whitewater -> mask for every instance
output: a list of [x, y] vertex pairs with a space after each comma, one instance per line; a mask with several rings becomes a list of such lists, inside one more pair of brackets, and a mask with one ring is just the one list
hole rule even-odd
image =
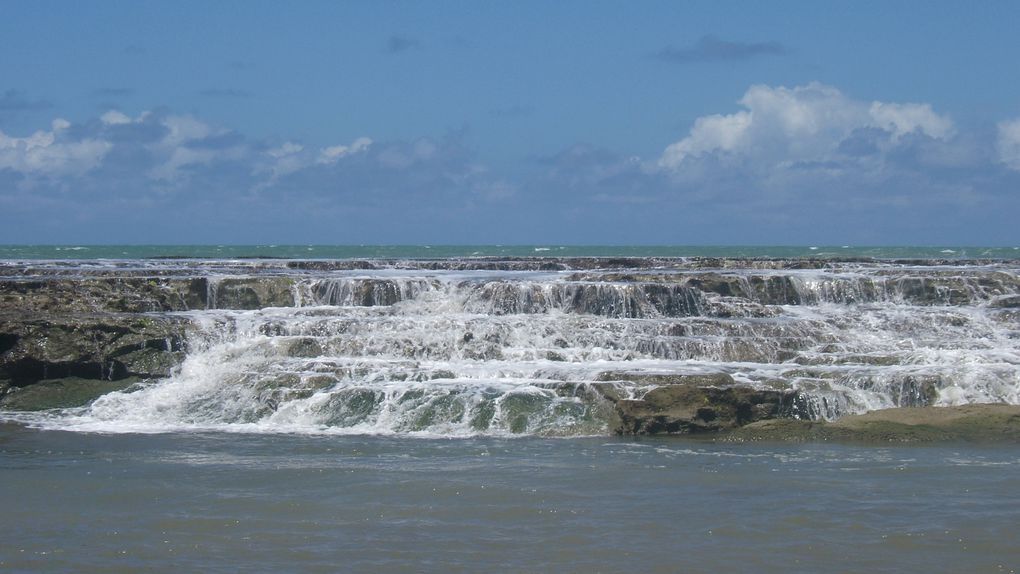
[[[410, 435], [423, 437], [608, 435], [620, 431], [613, 418], [616, 403], [635, 401], [679, 376], [715, 376], [722, 385], [789, 393], [783, 416], [827, 420], [883, 408], [999, 402], [1020, 404], [1020, 264], [1010, 259], [935, 259], [674, 257], [463, 257], [368, 259], [123, 259], [9, 260], [3, 267], [8, 285], [77, 281], [85, 311], [104, 311], [96, 285], [133, 294], [140, 315], [175, 318], [188, 324], [184, 359], [163, 378], [146, 379], [80, 407], [1, 416], [41, 428], [101, 432], [164, 432], [188, 430], [275, 433]], [[184, 296], [173, 289], [184, 282], [202, 293]], [[144, 297], [137, 292], [145, 281], [160, 287]]]

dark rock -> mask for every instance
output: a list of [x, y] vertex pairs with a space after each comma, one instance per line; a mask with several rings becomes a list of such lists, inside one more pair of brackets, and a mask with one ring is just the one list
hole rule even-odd
[[792, 416], [797, 406], [797, 391], [756, 388], [736, 383], [730, 375], [724, 373], [685, 375], [633, 375], [605, 372], [599, 379], [606, 380], [628, 380], [634, 383], [659, 385], [649, 391], [640, 399], [619, 399], [615, 400], [618, 425], [612, 430], [617, 434], [690, 434], [721, 431], [745, 425], [755, 421]]
[[0, 398], [0, 406], [6, 409], [28, 411], [33, 411], [57, 408], [69, 408], [85, 406], [100, 396], [110, 392], [120, 391], [138, 383], [140, 379], [133, 377], [113, 381], [89, 378], [67, 377], [66, 378], [42, 380], [30, 386], [12, 388]]
[[[130, 314], [3, 313], [0, 317], [0, 340], [5, 341], [5, 349], [0, 355], [0, 381], [6, 381], [0, 388], [0, 406], [12, 408], [21, 401], [12, 402], [16, 390], [48, 380], [67, 379], [69, 385], [81, 384], [83, 380], [110, 382], [166, 377], [184, 358], [186, 331], [190, 323], [187, 319], [167, 316], [141, 316]], [[107, 388], [97, 382], [92, 388]]]
[[123, 277], [86, 277], [76, 278], [55, 277], [35, 280], [9, 279], [0, 280], [0, 308], [7, 312], [13, 311], [67, 313], [130, 313], [172, 311], [180, 311], [206, 308], [207, 287], [205, 278]]
[[247, 310], [260, 309], [266, 307], [291, 307], [295, 304], [293, 291], [294, 279], [287, 277], [240, 277], [238, 278], [225, 278], [212, 282], [208, 304], [209, 308]]

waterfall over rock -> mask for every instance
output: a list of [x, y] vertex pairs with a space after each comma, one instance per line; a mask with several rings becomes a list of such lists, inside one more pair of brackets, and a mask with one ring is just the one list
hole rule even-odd
[[[340, 261], [124, 261], [90, 265], [36, 262], [5, 266], [0, 281], [0, 408], [23, 409], [64, 406], [30, 415], [37, 424], [115, 432], [213, 428], [257, 432], [408, 433], [432, 436], [694, 432], [725, 429], [768, 418], [828, 419], [893, 406], [953, 405], [980, 402], [1020, 403], [1020, 282], [1016, 263], [989, 261], [938, 262], [849, 260], [715, 259], [483, 258], [471, 259]], [[67, 379], [125, 382], [69, 404], [30, 404], [34, 392], [71, 385]]]

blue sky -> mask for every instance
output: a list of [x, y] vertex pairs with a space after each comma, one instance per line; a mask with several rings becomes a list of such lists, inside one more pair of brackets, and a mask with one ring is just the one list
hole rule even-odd
[[1016, 245], [1020, 200], [1020, 47], [1020, 3], [880, 2], [297, 2], [0, 2], [0, 243], [229, 243], [964, 244]]

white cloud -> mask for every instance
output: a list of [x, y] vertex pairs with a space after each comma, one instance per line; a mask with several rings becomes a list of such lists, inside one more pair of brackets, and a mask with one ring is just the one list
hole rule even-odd
[[729, 115], [713, 115], [697, 119], [688, 137], [666, 148], [661, 161], [664, 166], [676, 166], [686, 158], [716, 151], [731, 151], [745, 144], [748, 138], [748, 131], [751, 125], [752, 116], [750, 112], [742, 111]]
[[426, 162], [432, 160], [439, 149], [436, 143], [427, 138], [420, 138], [408, 146], [392, 146], [385, 149], [378, 156], [379, 163], [384, 167], [397, 170], [406, 169], [419, 162]]
[[29, 136], [22, 138], [8, 136], [0, 130], [0, 169], [11, 169], [15, 171], [37, 175], [79, 175], [92, 169], [99, 165], [112, 146], [109, 142], [97, 139], [84, 139], [77, 141], [67, 141], [62, 134], [71, 124], [65, 120], [57, 118], [52, 122], [50, 131], [38, 131]]
[[888, 134], [882, 144], [888, 148], [896, 146], [904, 136], [915, 133], [939, 140], [946, 140], [954, 135], [953, 122], [947, 117], [935, 113], [929, 104], [868, 102], [851, 99], [834, 87], [816, 83], [791, 88], [756, 85], [751, 87], [738, 102], [744, 109], [731, 114], [706, 116], [696, 120], [687, 137], [667, 147], [658, 163], [661, 168], [680, 170], [688, 160], [705, 156], [753, 158], [769, 165], [799, 161], [823, 161], [836, 155], [841, 144], [857, 130], [872, 129], [882, 130]]
[[370, 138], [364, 137], [360, 137], [349, 145], [340, 145], [328, 147], [321, 150], [318, 158], [317, 163], [322, 164], [335, 164], [340, 158], [367, 150], [373, 142]]
[[163, 117], [161, 122], [169, 131], [160, 144], [166, 147], [177, 146], [192, 141], [204, 139], [214, 135], [226, 133], [226, 130], [216, 130], [211, 126], [191, 116], [170, 116]]
[[269, 180], [263, 183], [262, 187], [275, 183], [280, 177], [317, 165], [333, 165], [343, 158], [367, 150], [372, 143], [371, 139], [364, 137], [357, 139], [349, 145], [341, 145], [331, 146], [317, 150], [307, 150], [303, 145], [289, 141], [266, 151], [264, 160], [254, 171], [258, 173], [270, 173]]
[[997, 159], [1011, 169], [1020, 171], [1020, 118], [1004, 121], [998, 124], [998, 133], [996, 145]]
[[109, 110], [100, 117], [101, 122], [106, 125], [121, 125], [133, 123], [133, 120], [129, 117], [121, 112], [114, 110]]
[[885, 103], [875, 101], [870, 105], [869, 112], [875, 126], [893, 134], [895, 138], [899, 138], [907, 134], [917, 132], [935, 139], [946, 139], [953, 136], [955, 132], [953, 124], [949, 118], [936, 114], [929, 104], [905, 103], [907, 104]]
[[278, 159], [289, 157], [301, 152], [305, 148], [302, 145], [289, 141], [276, 148], [271, 149], [267, 151], [268, 155]]
[[[249, 154], [247, 147], [241, 144], [224, 147], [210, 147], [194, 145], [210, 138], [229, 135], [229, 130], [214, 127], [191, 116], [179, 116], [169, 115], [156, 120], [167, 130], [165, 135], [157, 142], [146, 146], [160, 162], [148, 172], [149, 176], [154, 179], [169, 182], [185, 177], [182, 173], [182, 168], [199, 165], [210, 165], [218, 161], [242, 159]], [[136, 121], [145, 121], [149, 116], [144, 114]]]

